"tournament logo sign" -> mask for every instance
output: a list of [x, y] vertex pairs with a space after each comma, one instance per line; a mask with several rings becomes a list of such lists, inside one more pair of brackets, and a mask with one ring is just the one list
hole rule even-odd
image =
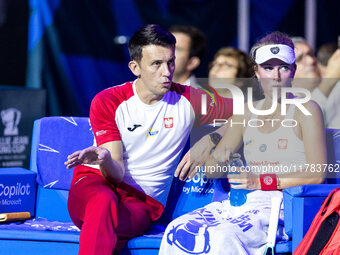
[[34, 120], [35, 120], [44, 116], [46, 111], [45, 106], [46, 95], [44, 90], [12, 89], [2, 89], [0, 86], [0, 167], [18, 167], [29, 168], [31, 140]]

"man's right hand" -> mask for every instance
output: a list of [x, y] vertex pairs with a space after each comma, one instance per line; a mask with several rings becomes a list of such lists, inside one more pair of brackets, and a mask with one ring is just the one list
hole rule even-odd
[[340, 77], [340, 71], [339, 73], [340, 67], [340, 49], [337, 49], [333, 54], [328, 61], [327, 67], [326, 70], [325, 77], [323, 78], [335, 78], [339, 79]]
[[176, 170], [174, 174], [175, 177], [179, 177], [179, 179], [183, 181], [187, 180], [187, 178], [193, 178], [197, 171], [205, 162], [209, 157], [212, 149], [213, 149], [215, 145], [211, 140], [210, 136], [206, 135], [199, 140], [184, 156], [178, 165]]
[[94, 165], [96, 164], [101, 165], [105, 161], [111, 159], [111, 155], [108, 149], [101, 147], [100, 147], [91, 146], [87, 148], [79, 151], [77, 151], [68, 156], [68, 160], [64, 163], [68, 169], [76, 166], [82, 164], [90, 164]]

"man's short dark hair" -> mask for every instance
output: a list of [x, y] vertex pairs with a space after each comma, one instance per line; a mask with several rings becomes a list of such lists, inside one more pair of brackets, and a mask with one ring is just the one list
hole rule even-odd
[[166, 47], [170, 47], [175, 46], [176, 40], [174, 36], [168, 31], [164, 29], [160, 26], [155, 24], [150, 24], [143, 27], [136, 31], [130, 40], [128, 47], [131, 60], [136, 60], [134, 61], [140, 62], [142, 58], [142, 47], [149, 45], [156, 45]]
[[170, 27], [169, 31], [172, 33], [182, 33], [187, 35], [190, 39], [191, 43], [190, 42], [190, 47], [189, 58], [192, 57], [196, 56], [202, 61], [205, 55], [206, 47], [206, 37], [204, 33], [196, 27], [187, 25], [175, 25]]

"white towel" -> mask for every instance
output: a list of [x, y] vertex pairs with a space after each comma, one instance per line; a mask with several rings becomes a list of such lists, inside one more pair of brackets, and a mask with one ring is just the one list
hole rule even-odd
[[171, 222], [167, 228], [163, 237], [159, 254], [161, 255], [188, 254], [209, 254], [216, 255], [221, 254], [226, 255], [230, 254], [240, 255], [257, 254], [262, 255], [266, 249], [268, 229], [272, 203], [272, 197], [277, 197], [282, 198], [282, 193], [277, 191], [269, 192], [257, 191], [248, 194], [247, 202], [243, 205], [239, 207], [235, 207], [231, 206], [228, 199], [222, 202], [215, 202], [180, 217]]

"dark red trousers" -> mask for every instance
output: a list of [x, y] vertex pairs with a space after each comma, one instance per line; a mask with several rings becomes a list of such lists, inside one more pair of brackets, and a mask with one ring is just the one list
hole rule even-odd
[[94, 173], [85, 166], [77, 166], [75, 170], [74, 179], [71, 185], [68, 201], [68, 208], [71, 218], [75, 225], [81, 229], [80, 237], [79, 252], [80, 255], [99, 254], [108, 255], [117, 254], [125, 245], [129, 239], [142, 235], [148, 228], [151, 222], [159, 218], [163, 210], [163, 205], [157, 201], [132, 187], [124, 183], [114, 186], [107, 181], [100, 173]]

